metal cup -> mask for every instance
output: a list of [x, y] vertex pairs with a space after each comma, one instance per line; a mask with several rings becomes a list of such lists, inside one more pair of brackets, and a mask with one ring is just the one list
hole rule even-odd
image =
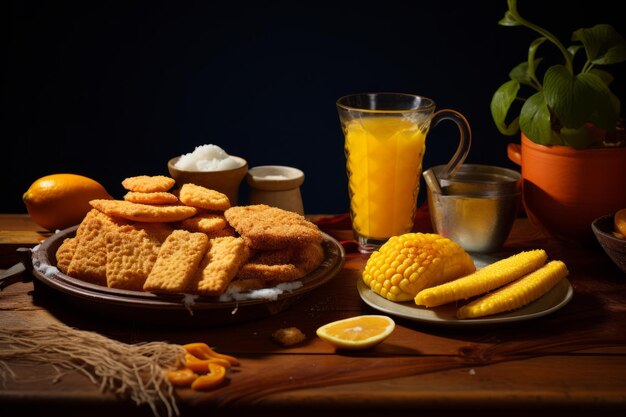
[[464, 172], [461, 176], [439, 182], [439, 191], [436, 185], [432, 187], [432, 174], [442, 168], [438, 166], [424, 172], [425, 177], [430, 176], [431, 181], [427, 181], [427, 195], [431, 221], [435, 232], [452, 240], [459, 244], [467, 251], [484, 253], [496, 251], [502, 247], [510, 232], [521, 202], [521, 192], [519, 188], [520, 174], [503, 168], [486, 166], [467, 166], [460, 166], [459, 173]]

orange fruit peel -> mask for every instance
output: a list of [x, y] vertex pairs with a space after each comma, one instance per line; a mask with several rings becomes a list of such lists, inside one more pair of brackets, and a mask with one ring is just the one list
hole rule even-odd
[[350, 350], [358, 350], [367, 349], [379, 344], [387, 338], [393, 331], [395, 327], [395, 323], [390, 317], [379, 315], [362, 315], [329, 323], [322, 326], [317, 329], [316, 334], [322, 339], [339, 349]]
[[619, 210], [618, 210], [614, 216], [614, 223], [615, 231], [622, 235], [622, 236], [626, 235], [626, 208], [623, 209]]
[[81, 175], [65, 173], [46, 175], [36, 180], [23, 195], [23, 200], [30, 216], [35, 223], [44, 228], [51, 231], [63, 229], [79, 224], [91, 209], [89, 201], [96, 199], [113, 199], [103, 186], [95, 180]]

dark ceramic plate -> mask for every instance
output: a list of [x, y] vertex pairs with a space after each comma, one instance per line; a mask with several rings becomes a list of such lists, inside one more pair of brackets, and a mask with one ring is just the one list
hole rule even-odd
[[41, 284], [64, 297], [71, 304], [115, 319], [130, 320], [161, 325], [194, 326], [208, 326], [240, 322], [276, 314], [287, 308], [302, 296], [333, 278], [342, 268], [345, 258], [343, 247], [333, 238], [323, 233], [323, 246], [325, 253], [325, 259], [319, 267], [301, 279], [302, 287], [291, 290], [285, 290], [274, 299], [249, 299], [238, 301], [220, 301], [219, 297], [185, 296], [181, 294], [162, 295], [145, 292], [114, 289], [86, 282], [69, 276], [56, 269], [56, 251], [66, 237], [74, 237], [78, 225], [54, 234], [33, 250], [32, 257], [32, 272], [36, 279], [35, 284]]

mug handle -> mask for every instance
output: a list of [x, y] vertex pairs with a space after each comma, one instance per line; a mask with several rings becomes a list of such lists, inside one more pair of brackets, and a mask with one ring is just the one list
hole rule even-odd
[[519, 166], [523, 165], [522, 164], [521, 157], [521, 146], [518, 144], [513, 143], [509, 143], [507, 146], [507, 155], [510, 160]]
[[434, 127], [440, 122], [444, 120], [451, 120], [456, 124], [459, 130], [460, 138], [459, 145], [455, 153], [446, 166], [444, 171], [439, 179], [447, 179], [455, 176], [457, 171], [463, 163], [469, 152], [471, 145], [471, 128], [466, 118], [460, 113], [454, 110], [448, 109], [441, 109], [434, 114], [431, 123], [432, 127]]

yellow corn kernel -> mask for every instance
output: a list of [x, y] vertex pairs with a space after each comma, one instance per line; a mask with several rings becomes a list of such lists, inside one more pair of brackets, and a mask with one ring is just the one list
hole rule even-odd
[[471, 258], [459, 244], [437, 234], [408, 233], [390, 238], [379, 250], [372, 253], [366, 264], [362, 277], [365, 283], [376, 293], [392, 301], [411, 301], [421, 289], [445, 282], [473, 272], [476, 268]]
[[514, 282], [510, 283], [499, 289], [478, 299], [473, 301], [458, 309], [457, 313], [457, 317], [461, 319], [478, 317], [495, 314], [519, 308], [526, 305], [539, 298], [545, 294], [564, 278], [569, 274], [566, 265], [561, 261], [552, 261], [539, 269]]
[[433, 307], [482, 294], [504, 285], [540, 268], [546, 262], [547, 256], [546, 252], [540, 248], [536, 250], [525, 251], [493, 263], [471, 274], [444, 284], [422, 290], [415, 296], [414, 300], [417, 305], [423, 305], [427, 307]]

